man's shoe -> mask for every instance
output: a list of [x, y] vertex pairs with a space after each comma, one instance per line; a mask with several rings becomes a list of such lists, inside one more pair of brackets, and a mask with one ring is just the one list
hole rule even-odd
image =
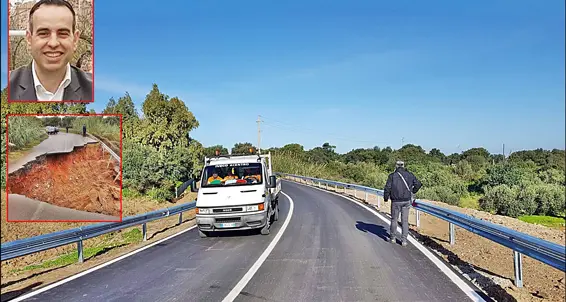
[[407, 246], [407, 241], [405, 240], [403, 240], [401, 244], [403, 246]]
[[395, 244], [395, 237], [390, 237], [389, 242], [393, 244], [394, 242]]

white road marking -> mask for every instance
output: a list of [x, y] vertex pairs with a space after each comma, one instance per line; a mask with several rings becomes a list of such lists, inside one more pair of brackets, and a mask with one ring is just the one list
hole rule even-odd
[[[428, 258], [454, 283], [473, 301], [481, 302], [485, 302], [481, 295], [480, 295], [466, 283], [453, 271], [443, 262], [441, 261], [419, 242], [414, 237], [409, 234], [408, 241], [416, 247]], [[369, 211], [376, 216], [389, 225], [391, 224], [390, 219], [364, 204], [349, 197], [330, 191], [300, 183], [292, 181], [291, 182], [332, 194], [353, 202]], [[402, 230], [399, 225], [396, 230], [400, 233]]]
[[16, 302], [24, 300], [61, 285], [105, 267], [109, 265], [131, 256], [149, 248], [189, 231], [196, 227], [195, 225], [188, 228], [170, 236], [145, 246], [141, 248], [124, 255], [105, 263], [99, 265], [77, 274], [64, 279], [41, 288], [37, 290], [27, 294], [18, 297], [9, 301]]
[[235, 300], [261, 266], [266, 259], [274, 248], [282, 236], [290, 221], [293, 213], [294, 207], [294, 203], [291, 197], [285, 193], [281, 191], [281, 195], [282, 194], [286, 196], [290, 203], [290, 207], [289, 212], [286, 219], [280, 229], [272, 241], [266, 249], [248, 271], [236, 285], [228, 294], [221, 302], [231, 302]]

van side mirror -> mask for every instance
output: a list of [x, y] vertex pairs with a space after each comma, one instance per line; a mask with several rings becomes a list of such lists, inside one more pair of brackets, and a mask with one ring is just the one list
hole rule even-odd
[[198, 188], [196, 187], [197, 185], [197, 181], [194, 180], [196, 179], [192, 179], [190, 183], [191, 192], [198, 192]]
[[269, 178], [269, 188], [276, 188], [276, 177], [275, 175], [271, 175]]

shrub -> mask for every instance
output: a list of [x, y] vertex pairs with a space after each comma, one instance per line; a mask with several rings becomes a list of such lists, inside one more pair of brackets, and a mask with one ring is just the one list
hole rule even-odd
[[533, 215], [536, 211], [538, 206], [536, 198], [537, 196], [536, 186], [527, 186], [520, 189], [519, 190], [517, 198], [520, 204], [522, 211], [523, 215]]
[[[488, 187], [483, 198], [480, 201], [480, 208], [485, 211], [491, 212], [495, 212], [499, 214], [503, 211], [506, 206], [510, 206], [517, 207], [513, 204], [517, 197], [517, 193], [507, 185], [503, 184], [492, 187]], [[512, 210], [513, 213], [516, 210]]]
[[563, 186], [552, 184], [546, 184], [537, 186], [537, 198], [536, 198], [538, 205], [537, 211], [535, 213], [538, 215], [545, 215], [560, 216], [564, 214], [565, 208], [565, 189]]
[[444, 186], [434, 186], [432, 188], [438, 197], [437, 201], [439, 201], [452, 205], [458, 205], [461, 196], [460, 196], [449, 188]]
[[174, 195], [172, 191], [165, 189], [167, 188], [153, 188], [149, 190], [148, 189], [147, 195], [154, 200], [156, 200], [160, 202], [164, 202], [173, 199]]
[[39, 141], [43, 138], [46, 138], [47, 136], [45, 129], [42, 124], [40, 119], [36, 117], [30, 116], [9, 116], [8, 121], [8, 142], [16, 146], [11, 146], [9, 150], [18, 150], [30, 145], [31, 144]]

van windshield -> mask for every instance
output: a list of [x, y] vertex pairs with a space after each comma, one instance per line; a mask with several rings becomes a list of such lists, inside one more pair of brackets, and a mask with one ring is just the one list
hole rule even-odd
[[229, 164], [222, 164], [205, 166], [201, 187], [237, 186], [254, 185], [263, 183], [262, 174], [262, 167], [261, 163], [233, 163]]

